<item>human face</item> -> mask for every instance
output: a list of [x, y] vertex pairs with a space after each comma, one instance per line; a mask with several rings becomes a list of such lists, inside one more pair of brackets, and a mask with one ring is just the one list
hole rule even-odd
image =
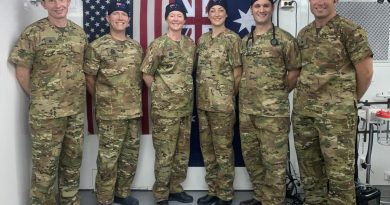
[[129, 22], [130, 18], [126, 12], [122, 11], [115, 11], [105, 17], [110, 26], [110, 30], [114, 31], [123, 32], [124, 32], [127, 27], [129, 26]]
[[70, 0], [43, 0], [45, 1], [41, 1], [43, 8], [47, 10], [49, 18], [51, 18], [57, 20], [63, 20], [67, 18], [68, 9], [70, 4]]
[[270, 24], [273, 12], [273, 6], [270, 0], [256, 0], [251, 7], [251, 12], [256, 23], [256, 25], [263, 25]]
[[168, 30], [173, 31], [181, 31], [185, 23], [185, 18], [183, 13], [179, 11], [174, 11], [170, 12], [166, 19], [166, 21], [168, 24]]
[[223, 26], [227, 17], [227, 15], [226, 11], [223, 6], [218, 5], [214, 5], [216, 6], [211, 7], [208, 12], [208, 17], [210, 21], [213, 26]]
[[336, 3], [339, 1], [337, 0], [309, 0], [310, 4], [310, 8], [313, 15], [314, 15], [315, 19], [322, 20], [328, 20], [332, 18], [336, 13]]

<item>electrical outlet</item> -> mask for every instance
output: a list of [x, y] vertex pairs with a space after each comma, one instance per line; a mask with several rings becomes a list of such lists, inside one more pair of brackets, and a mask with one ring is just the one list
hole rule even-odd
[[280, 8], [293, 8], [294, 6], [294, 0], [279, 0], [281, 1], [280, 4]]
[[386, 181], [390, 181], [390, 171], [385, 171], [384, 174], [384, 180]]

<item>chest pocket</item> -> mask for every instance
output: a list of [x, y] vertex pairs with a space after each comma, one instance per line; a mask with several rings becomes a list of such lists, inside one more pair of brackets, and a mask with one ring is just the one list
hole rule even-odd
[[321, 62], [318, 62], [321, 67], [325, 67], [327, 68], [339, 70], [343, 63], [343, 59], [346, 59], [346, 55], [343, 43], [341, 41], [339, 38], [334, 39], [326, 37], [321, 39], [321, 46], [317, 48], [317, 51], [314, 57], [317, 59], [322, 59]]
[[271, 46], [271, 45], [264, 48], [263, 48], [261, 53], [260, 56], [263, 60], [262, 64], [267, 67], [271, 70], [275, 68], [276, 68], [279, 70], [285, 67], [284, 62], [284, 55], [282, 51], [282, 47], [281, 45], [275, 46]]
[[181, 52], [177, 49], [169, 48], [163, 51], [164, 54], [161, 60], [162, 67], [166, 68], [163, 70], [159, 70], [160, 73], [167, 74], [173, 74], [174, 70], [176, 66], [175, 65], [181, 61], [185, 60], [183, 57], [184, 54], [180, 53]]
[[62, 52], [60, 48], [59, 47], [60, 44], [62, 44], [58, 38], [54, 37], [46, 37], [44, 38], [43, 38], [37, 48], [38, 54], [44, 57], [51, 57], [55, 55], [59, 54]]
[[108, 77], [110, 77], [118, 75], [123, 73], [128, 70], [128, 64], [124, 63], [122, 63], [125, 56], [123, 52], [119, 52], [116, 50], [111, 48], [107, 48], [103, 53], [102, 57], [103, 65], [101, 69], [102, 74], [103, 74]]

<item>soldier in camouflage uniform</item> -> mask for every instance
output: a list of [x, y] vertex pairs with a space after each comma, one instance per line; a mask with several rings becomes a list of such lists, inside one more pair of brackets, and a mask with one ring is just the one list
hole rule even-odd
[[253, 198], [240, 203], [240, 205], [279, 205], [283, 204], [285, 197], [285, 175], [288, 147], [288, 135], [290, 123], [289, 116], [289, 105], [288, 94], [294, 87], [300, 71], [301, 63], [301, 59], [296, 40], [287, 32], [273, 25], [271, 19], [274, 9], [272, 0], [252, 0], [250, 8], [254, 19], [256, 23], [256, 27], [246, 36], [242, 40], [243, 50], [242, 54], [243, 68], [242, 78], [240, 84], [239, 108], [240, 114], [240, 134], [244, 160], [252, 183], [254, 191]]
[[193, 197], [184, 192], [180, 184], [185, 180], [189, 157], [190, 130], [192, 109], [193, 105], [193, 88], [192, 74], [195, 51], [195, 44], [190, 38], [180, 34], [186, 19], [186, 11], [182, 4], [172, 3], [166, 6], [165, 18], [168, 25], [168, 33], [154, 40], [149, 47], [141, 68], [146, 85], [151, 89], [152, 97], [152, 109], [151, 114], [153, 125], [152, 133], [155, 152], [155, 176], [156, 180], [153, 189], [154, 195], [158, 205], [168, 205], [168, 200], [172, 200], [190, 204], [193, 200]]
[[372, 52], [368, 44], [366, 32], [358, 25], [336, 14], [336, 4], [339, 0], [310, 0], [310, 9], [316, 19], [299, 32], [298, 41], [302, 56], [302, 72], [297, 87], [297, 91], [294, 102], [293, 119], [295, 144], [297, 153], [301, 176], [304, 186], [306, 199], [305, 204], [355, 205], [354, 168], [356, 112], [355, 102], [362, 97], [369, 86], [372, 74]]
[[140, 68], [142, 61], [142, 49], [138, 42], [126, 36], [126, 29], [129, 25], [129, 13], [130, 9], [124, 0], [114, 0], [109, 5], [106, 19], [110, 27], [110, 33], [103, 36], [91, 43], [86, 52], [84, 71], [86, 73], [87, 85], [89, 92], [95, 96], [96, 117], [99, 131], [99, 149], [97, 163], [98, 172], [96, 178], [96, 194], [99, 203], [105, 205], [114, 202], [127, 205], [139, 205], [138, 200], [130, 196], [130, 186], [135, 174], [138, 156], [140, 129], [140, 118], [142, 114], [141, 105], [141, 97], [142, 75]]
[[212, 29], [200, 37], [197, 47], [197, 54], [198, 58], [196, 75], [197, 87], [197, 104], [200, 134], [200, 144], [206, 170], [206, 180], [209, 189], [208, 194], [198, 199], [198, 205], [207, 205], [215, 203], [218, 205], [227, 204], [231, 204], [234, 193], [233, 187], [234, 173], [234, 160], [232, 144], [233, 138], [233, 126], [235, 122], [235, 96], [237, 92], [238, 84], [242, 70], [240, 53], [241, 45], [241, 39], [237, 34], [225, 27], [225, 21], [227, 17], [227, 5], [226, 0], [210, 0], [207, 6], [208, 17], [211, 23]]
[[61, 204], [80, 204], [79, 198], [77, 194], [79, 186], [79, 173], [82, 155], [84, 113], [85, 79], [82, 71], [84, 50], [87, 43], [86, 36], [82, 29], [73, 22], [67, 19], [67, 12], [71, 0], [58, 1], [54, 0], [45, 0], [40, 2], [48, 13], [48, 17], [33, 23], [24, 30], [9, 56], [9, 61], [16, 65], [16, 77], [24, 91], [30, 96], [29, 115], [29, 124], [31, 129], [32, 151], [32, 173], [30, 195], [30, 204], [37, 205], [51, 205], [56, 204], [55, 197], [56, 192], [54, 184], [58, 176], [58, 185]]

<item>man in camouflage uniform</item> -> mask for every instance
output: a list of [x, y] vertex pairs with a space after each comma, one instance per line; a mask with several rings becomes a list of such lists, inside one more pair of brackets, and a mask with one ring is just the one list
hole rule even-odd
[[298, 42], [301, 50], [303, 67], [297, 87], [296, 99], [294, 101], [293, 119], [295, 143], [301, 175], [305, 191], [305, 204], [355, 205], [354, 166], [356, 112], [355, 101], [361, 98], [369, 86], [372, 74], [372, 52], [368, 44], [366, 32], [358, 25], [336, 14], [336, 4], [339, 0], [310, 0], [310, 8], [315, 18], [313, 22], [301, 30], [298, 36]]
[[152, 95], [152, 109], [151, 114], [153, 125], [152, 133], [155, 152], [155, 176], [156, 180], [153, 187], [154, 195], [158, 205], [168, 205], [168, 200], [172, 200], [190, 204], [193, 200], [193, 197], [184, 192], [180, 184], [185, 180], [189, 157], [189, 151], [191, 118], [193, 102], [193, 89], [192, 75], [195, 47], [194, 42], [189, 38], [180, 34], [186, 19], [186, 11], [182, 4], [172, 3], [166, 6], [165, 18], [168, 25], [168, 33], [154, 40], [149, 47], [141, 68], [146, 85], [151, 89]]
[[142, 74], [140, 70], [140, 66], [142, 62], [142, 49], [138, 42], [126, 36], [126, 29], [129, 25], [129, 13], [130, 9], [124, 0], [114, 0], [109, 5], [106, 19], [110, 27], [110, 33], [103, 36], [91, 43], [86, 52], [84, 71], [86, 73], [87, 85], [89, 92], [95, 95], [96, 116], [99, 132], [99, 149], [97, 163], [98, 173], [97, 171], [96, 182], [97, 198], [99, 203], [105, 205], [114, 202], [126, 205], [139, 205], [138, 200], [130, 196], [130, 187], [135, 174], [138, 156], [140, 129], [140, 118], [142, 114], [141, 105], [141, 96]]
[[24, 30], [9, 56], [9, 61], [16, 65], [16, 77], [26, 94], [30, 96], [29, 122], [32, 138], [32, 174], [30, 196], [30, 203], [35, 205], [56, 205], [54, 184], [57, 176], [61, 204], [80, 204], [79, 198], [77, 194], [79, 186], [79, 170], [81, 165], [83, 136], [85, 84], [84, 76], [82, 71], [84, 50], [87, 43], [86, 36], [82, 29], [73, 22], [67, 19], [67, 14], [70, 0], [45, 0], [40, 2], [48, 13], [48, 17], [33, 23]]
[[235, 97], [242, 70], [240, 53], [241, 45], [241, 39], [237, 34], [225, 27], [225, 21], [227, 17], [227, 5], [226, 0], [210, 0], [207, 6], [208, 17], [211, 23], [212, 29], [200, 37], [197, 49], [198, 60], [197, 65], [197, 104], [200, 134], [200, 144], [206, 170], [206, 180], [209, 189], [208, 194], [198, 199], [198, 205], [207, 205], [215, 203], [218, 205], [227, 204], [231, 204], [234, 193], [233, 187], [234, 173], [234, 160], [232, 144], [233, 136], [233, 126], [235, 122]]
[[241, 202], [240, 205], [279, 205], [283, 204], [285, 197], [285, 175], [288, 147], [288, 135], [290, 123], [289, 116], [289, 105], [288, 94], [294, 87], [300, 71], [301, 63], [301, 59], [296, 40], [287, 32], [273, 25], [271, 19], [274, 9], [272, 0], [251, 0], [251, 12], [257, 26], [246, 36], [242, 39], [243, 51], [242, 59], [243, 63], [243, 72], [240, 87], [239, 109], [240, 113], [240, 134], [244, 160], [253, 186], [254, 192], [252, 199]]

